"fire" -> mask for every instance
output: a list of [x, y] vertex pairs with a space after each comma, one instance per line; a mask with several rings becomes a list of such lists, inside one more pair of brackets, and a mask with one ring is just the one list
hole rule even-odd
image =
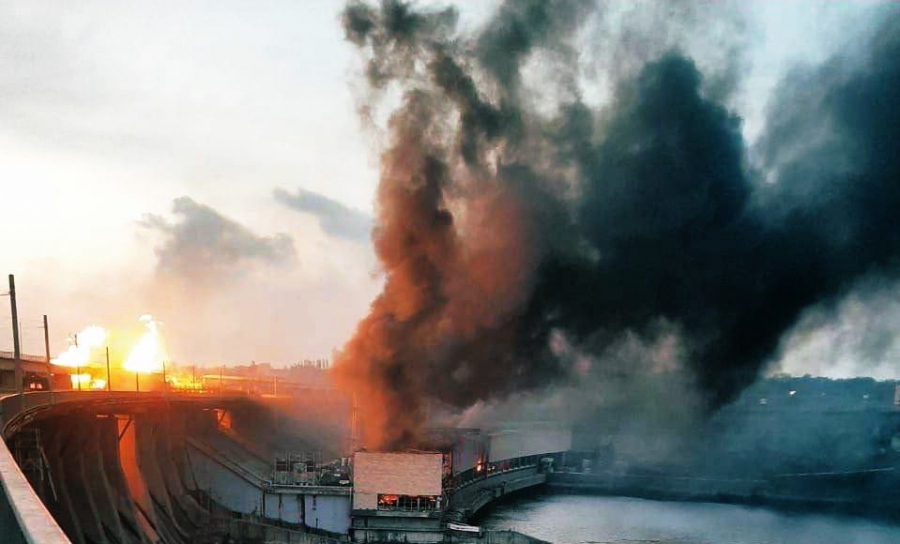
[[71, 374], [70, 377], [72, 384], [73, 389], [81, 387], [81, 388], [85, 388], [89, 386], [91, 379], [91, 375], [87, 373], [80, 374]]
[[82, 373], [80, 374], [72, 374], [70, 377], [73, 389], [86, 389], [101, 390], [105, 388], [107, 381], [101, 378], [95, 378], [89, 373]]
[[97, 326], [89, 326], [77, 334], [72, 344], [56, 358], [52, 359], [51, 363], [61, 366], [69, 367], [73, 367], [85, 366], [90, 362], [91, 350], [98, 347], [102, 346], [106, 340], [107, 332], [103, 327]]
[[124, 369], [131, 372], [142, 373], [154, 373], [162, 371], [165, 354], [161, 344], [156, 321], [149, 315], [143, 315], [140, 319], [144, 324], [147, 330], [138, 342], [132, 349], [123, 365]]

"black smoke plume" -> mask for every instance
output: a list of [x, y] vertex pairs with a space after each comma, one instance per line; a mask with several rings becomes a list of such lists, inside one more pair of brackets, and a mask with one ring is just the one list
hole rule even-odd
[[[775, 95], [767, 132], [756, 151], [763, 164], [751, 165], [739, 118], [722, 103], [721, 81], [709, 83], [694, 61], [676, 48], [643, 59], [638, 70], [616, 81], [609, 105], [593, 109], [574, 92], [561, 92], [552, 111], [522, 83], [532, 58], [558, 64], [558, 73], [576, 73], [573, 41], [595, 9], [587, 1], [505, 1], [477, 36], [457, 33], [454, 9], [426, 10], [398, 0], [383, 0], [378, 7], [353, 1], [342, 16], [348, 39], [361, 48], [373, 98], [389, 87], [403, 92], [403, 102], [391, 117], [379, 188], [374, 243], [386, 276], [385, 289], [342, 352], [337, 370], [342, 383], [360, 396], [367, 445], [394, 448], [414, 445], [431, 399], [456, 408], [604, 370], [602, 354], [626, 335], [652, 335], [662, 321], [677, 330], [685, 349], [684, 358], [705, 409], [716, 410], [754, 381], [803, 309], [838, 298], [858, 277], [895, 270], [900, 252], [900, 107], [900, 34], [894, 9], [860, 58], [843, 58], [789, 77]], [[559, 348], [561, 338], [580, 353], [597, 354], [594, 369]]]

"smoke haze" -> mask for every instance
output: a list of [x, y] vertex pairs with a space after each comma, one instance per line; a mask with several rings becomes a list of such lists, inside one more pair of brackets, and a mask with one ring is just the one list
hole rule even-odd
[[273, 193], [275, 200], [289, 208], [305, 213], [311, 214], [317, 218], [322, 229], [327, 233], [331, 235], [357, 241], [367, 241], [371, 230], [371, 221], [369, 217], [360, 211], [348, 207], [336, 201], [319, 194], [300, 188], [293, 194], [278, 187]]
[[[339, 244], [359, 245], [329, 236], [321, 240], [322, 235], [313, 224], [302, 238], [281, 233], [261, 234], [218, 210], [183, 196], [173, 202], [171, 218], [156, 214], [146, 214], [139, 225], [156, 246], [153, 280], [140, 287], [141, 298], [133, 304], [138, 311], [151, 313], [162, 321], [161, 334], [176, 362], [212, 364], [254, 361], [288, 364], [304, 357], [327, 357], [348, 332], [335, 327], [335, 323], [353, 323], [379, 284], [370, 276], [371, 263], [367, 254], [343, 263]], [[298, 215], [286, 209], [274, 222], [282, 226]], [[109, 322], [114, 326], [122, 319], [117, 316]]]
[[[875, 272], [891, 278], [900, 251], [897, 86], [900, 82], [898, 11], [891, 8], [865, 46], [819, 66], [798, 69], [781, 83], [771, 99], [764, 134], [752, 150], [743, 139], [740, 119], [728, 105], [730, 91], [741, 83], [740, 34], [716, 61], [697, 63], [680, 41], [708, 15], [678, 4], [674, 23], [653, 39], [657, 27], [635, 13], [620, 35], [599, 35], [594, 42], [611, 46], [592, 68], [610, 81], [610, 100], [597, 107], [582, 100], [576, 82], [581, 69], [576, 42], [607, 27], [605, 11], [586, 1], [506, 1], [475, 35], [455, 31], [455, 9], [428, 9], [396, 0], [384, 0], [377, 6], [351, 1], [342, 16], [347, 38], [360, 48], [373, 103], [391, 89], [403, 95], [389, 122], [376, 205], [375, 248], [386, 278], [385, 288], [340, 355], [338, 374], [342, 385], [358, 393], [366, 423], [364, 440], [372, 447], [399, 448], [414, 445], [431, 402], [459, 409], [560, 383], [634, 383], [639, 376], [681, 369], [702, 414], [730, 402], [766, 368], [784, 336], [810, 306], [834, 304], [861, 278]], [[655, 346], [664, 328], [681, 346], [664, 368], [636, 363], [638, 356], [614, 357], [629, 342]], [[543, 94], [525, 83], [535, 57], [541, 72], [560, 74]], [[720, 6], [725, 28], [741, 28], [740, 18]]]
[[157, 249], [157, 270], [160, 274], [188, 277], [196, 281], [208, 280], [222, 274], [235, 272], [242, 266], [254, 261], [271, 264], [280, 264], [291, 261], [296, 256], [292, 238], [285, 234], [277, 234], [271, 237], [258, 236], [242, 225], [224, 216], [207, 206], [198, 203], [188, 197], [180, 197], [173, 202], [173, 212], [179, 221], [172, 223], [157, 215], [147, 214], [142, 222], [143, 227], [162, 233], [165, 241]]

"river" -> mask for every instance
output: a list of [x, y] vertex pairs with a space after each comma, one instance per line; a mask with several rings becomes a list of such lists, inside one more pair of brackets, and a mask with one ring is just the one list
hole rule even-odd
[[891, 544], [900, 544], [900, 526], [863, 519], [805, 513], [784, 513], [765, 508], [723, 504], [654, 501], [630, 498], [575, 495], [538, 495], [519, 498], [498, 505], [484, 515], [480, 522], [483, 527], [494, 529], [512, 529], [557, 544]]

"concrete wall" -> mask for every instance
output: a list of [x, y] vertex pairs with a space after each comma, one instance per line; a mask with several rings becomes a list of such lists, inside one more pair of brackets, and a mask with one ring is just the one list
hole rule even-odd
[[[186, 544], [201, 541], [222, 541], [224, 530], [233, 537], [258, 537], [311, 544], [334, 543], [325, 533], [303, 534], [304, 509], [312, 510], [310, 526], [337, 533], [349, 527], [350, 490], [339, 490], [338, 496], [318, 496], [314, 509], [307, 505], [308, 494], [269, 489], [266, 483], [230, 469], [225, 461], [188, 445], [195, 436], [218, 432], [211, 410], [217, 401], [210, 396], [196, 398], [164, 397], [150, 393], [130, 393], [60, 392], [53, 395], [29, 394], [4, 406], [4, 431], [10, 439], [34, 433], [48, 462], [43, 476], [23, 486], [33, 496], [32, 484], [45, 501], [47, 514], [43, 525], [58, 532], [48, 543], [88, 543], [145, 544], [151, 542]], [[0, 525], [0, 542], [15, 542], [15, 524]], [[266, 523], [266, 516], [289, 525], [282, 527]], [[0, 493], [0, 522], [6, 513]], [[217, 406], [231, 407], [227, 401]], [[235, 512], [244, 519], [234, 520]]]
[[263, 515], [262, 491], [259, 487], [229, 470], [196, 449], [188, 447], [187, 452], [189, 465], [198, 489], [207, 493], [211, 499], [228, 509], [239, 513]]
[[345, 534], [349, 531], [351, 509], [350, 496], [310, 495], [305, 497], [303, 501], [305, 505], [304, 518], [308, 527], [327, 531], [334, 533]]
[[7, 495], [5, 489], [0, 489], [0, 531], [4, 536], [4, 542], [11, 544], [27, 544], [22, 529]]
[[453, 544], [551, 544], [546, 542], [515, 531], [487, 531], [480, 537], [468, 536], [462, 533], [453, 535], [450, 540]]
[[495, 431], [490, 434], [489, 454], [489, 461], [494, 462], [520, 457], [539, 455], [570, 450], [572, 443], [572, 433], [570, 429], [527, 429], [522, 429]]
[[303, 523], [303, 505], [304, 495], [271, 494], [263, 492], [264, 498], [265, 508], [263, 512], [263, 516], [270, 519], [278, 519], [289, 523], [298, 525]]
[[489, 477], [473, 481], [455, 490], [451, 497], [450, 507], [463, 512], [470, 517], [492, 501], [511, 493], [543, 484], [546, 480], [546, 475], [539, 473], [537, 467], [528, 467], [493, 474]]
[[0, 542], [12, 544], [70, 544], [68, 539], [44, 506], [19, 468], [4, 441], [0, 439], [0, 538]]
[[208, 434], [195, 435], [189, 442], [188, 451], [189, 472], [193, 477], [195, 488], [206, 494], [219, 504], [233, 511], [270, 520], [327, 531], [333, 533], [346, 533], [350, 523], [350, 488], [333, 490], [316, 486], [298, 487], [273, 486], [264, 477], [268, 473], [260, 467], [250, 471], [242, 461], [240, 444], [224, 444], [227, 437], [212, 429]]
[[432, 544], [438, 542], [443, 542], [444, 534], [439, 518], [435, 518], [414, 516], [406, 517], [398, 515], [390, 516], [368, 516], [361, 518], [354, 518], [353, 538], [355, 542], [372, 543], [397, 542], [410, 543], [425, 543]]
[[353, 509], [358, 510], [377, 510], [377, 494], [390, 494], [416, 496], [441, 496], [442, 489], [443, 456], [439, 453], [381, 453], [357, 452], [354, 457], [353, 477], [354, 491]]

